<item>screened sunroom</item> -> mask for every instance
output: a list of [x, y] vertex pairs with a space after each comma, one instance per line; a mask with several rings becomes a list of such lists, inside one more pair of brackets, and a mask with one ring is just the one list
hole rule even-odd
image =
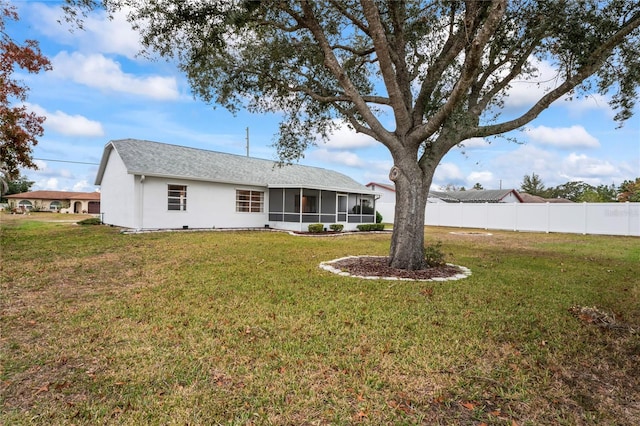
[[364, 224], [375, 223], [375, 196], [371, 193], [354, 193], [320, 189], [302, 188], [279, 187], [277, 188], [269, 188], [269, 221], [271, 227], [299, 231], [306, 231], [310, 223], [323, 223], [327, 229], [331, 224], [344, 224], [344, 230], [354, 230], [358, 224]]

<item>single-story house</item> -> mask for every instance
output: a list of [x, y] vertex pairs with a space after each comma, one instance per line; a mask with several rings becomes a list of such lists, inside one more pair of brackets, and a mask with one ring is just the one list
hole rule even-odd
[[9, 200], [9, 208], [22, 212], [31, 211], [47, 211], [77, 213], [85, 213], [96, 214], [100, 213], [100, 206], [101, 194], [98, 192], [79, 192], [39, 190], [23, 193], [7, 195], [4, 197]]
[[322, 223], [328, 228], [330, 224], [343, 224], [345, 230], [354, 230], [358, 224], [375, 223], [375, 211], [376, 193], [344, 174], [321, 168], [298, 165], [283, 165], [274, 161], [143, 140], [125, 139], [111, 141], [105, 146], [95, 182], [101, 189], [101, 210], [103, 223], [138, 230], [204, 228], [272, 228], [306, 232], [310, 223]]

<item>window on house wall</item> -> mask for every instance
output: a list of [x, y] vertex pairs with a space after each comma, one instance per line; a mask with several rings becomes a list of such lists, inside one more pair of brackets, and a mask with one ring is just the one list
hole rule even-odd
[[58, 211], [61, 209], [62, 205], [62, 203], [61, 202], [56, 200], [57, 201], [52, 201], [50, 204], [50, 210], [54, 211]]
[[260, 191], [244, 190], [236, 190], [236, 212], [243, 212], [260, 213], [264, 211], [264, 192]]
[[168, 210], [173, 211], [186, 211], [187, 205], [187, 186], [183, 185], [168, 185]]
[[32, 210], [33, 206], [31, 202], [27, 200], [23, 200], [18, 203], [19, 208], [20, 208], [23, 210]]

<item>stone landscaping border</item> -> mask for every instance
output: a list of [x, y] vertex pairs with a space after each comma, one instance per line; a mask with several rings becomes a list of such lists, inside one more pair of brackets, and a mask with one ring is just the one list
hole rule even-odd
[[448, 266], [453, 266], [458, 268], [462, 271], [458, 274], [453, 275], [449, 277], [436, 277], [429, 279], [421, 279], [405, 278], [389, 276], [368, 276], [354, 275], [348, 272], [346, 272], [332, 266], [332, 264], [343, 260], [364, 257], [386, 257], [384, 256], [366, 256], [349, 256], [319, 263], [319, 267], [324, 270], [342, 276], [358, 278], [370, 280], [383, 280], [406, 281], [419, 281], [424, 282], [431, 281], [435, 282], [452, 281], [463, 279], [469, 277], [471, 274], [471, 270], [463, 266], [447, 263]]

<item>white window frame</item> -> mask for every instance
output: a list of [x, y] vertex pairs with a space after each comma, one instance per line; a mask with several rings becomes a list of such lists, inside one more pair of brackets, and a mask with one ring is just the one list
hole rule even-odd
[[[167, 211], [187, 211], [187, 185], [168, 184], [167, 189]], [[176, 206], [178, 208], [171, 208]]]
[[236, 213], [264, 213], [264, 191], [244, 189], [236, 189]]

